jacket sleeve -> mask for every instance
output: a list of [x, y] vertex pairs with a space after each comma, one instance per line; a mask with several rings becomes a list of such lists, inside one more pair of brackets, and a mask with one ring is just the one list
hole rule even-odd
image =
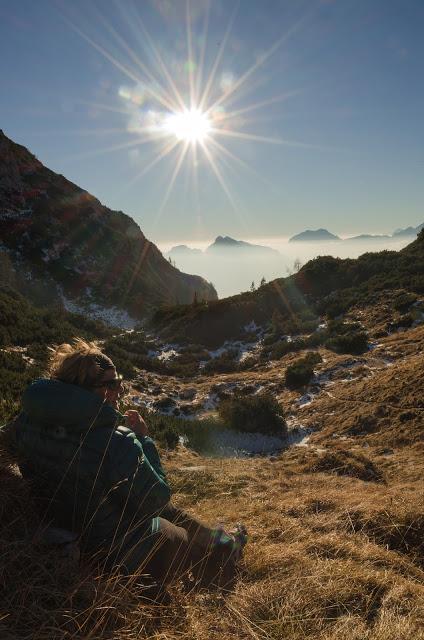
[[[116, 431], [116, 439], [109, 453], [110, 479], [112, 483], [112, 496], [122, 504], [122, 508], [127, 512], [132, 514], [139, 513], [140, 517], [154, 514], [161, 510], [170, 500], [171, 491], [160, 463], [158, 454], [153, 443], [146, 445], [146, 453], [141, 444], [130, 430], [125, 429], [120, 432]], [[147, 452], [148, 450], [152, 458], [152, 463], [149, 459]], [[154, 458], [153, 448], [157, 459]]]
[[153, 468], [156, 472], [162, 479], [166, 481], [166, 475], [161, 463], [158, 451], [154, 442], [150, 437], [146, 436], [142, 437], [137, 438], [141, 445], [144, 453]]

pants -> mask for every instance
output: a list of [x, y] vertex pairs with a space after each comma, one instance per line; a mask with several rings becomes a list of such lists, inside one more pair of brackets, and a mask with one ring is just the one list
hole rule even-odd
[[168, 504], [160, 514], [160, 524], [159, 531], [153, 535], [153, 547], [149, 558], [143, 570], [154, 578], [161, 588], [173, 580], [191, 573], [194, 580], [198, 586], [207, 587], [232, 588], [236, 578], [237, 562], [240, 554], [239, 549], [233, 538], [225, 533], [220, 529], [210, 529], [180, 509]]

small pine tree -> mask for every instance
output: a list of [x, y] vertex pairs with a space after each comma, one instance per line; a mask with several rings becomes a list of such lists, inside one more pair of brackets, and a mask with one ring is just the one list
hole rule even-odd
[[255, 291], [255, 284], [253, 280], [250, 287], [250, 291], [253, 292]]
[[264, 286], [266, 284], [266, 280], [264, 276], [263, 276], [260, 282], [260, 287]]
[[293, 264], [293, 268], [295, 273], [299, 272], [302, 266], [302, 264], [299, 258], [296, 258]]

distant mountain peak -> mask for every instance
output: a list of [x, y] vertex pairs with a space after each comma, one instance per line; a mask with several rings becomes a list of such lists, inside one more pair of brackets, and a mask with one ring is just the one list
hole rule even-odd
[[188, 255], [198, 255], [204, 253], [200, 249], [196, 248], [189, 247], [189, 246], [184, 244], [180, 244], [172, 247], [166, 254], [168, 256], [180, 256], [185, 254]]
[[424, 223], [422, 223], [416, 227], [408, 226], [407, 228], [403, 228], [397, 229], [393, 232], [393, 237], [412, 236], [416, 236], [424, 227]]
[[273, 248], [262, 245], [253, 244], [245, 241], [235, 239], [229, 236], [223, 236], [219, 235], [212, 244], [207, 247], [206, 251], [208, 252], [220, 250], [228, 250], [232, 249], [236, 251], [244, 250], [244, 252], [253, 251], [257, 254], [262, 253], [269, 255], [278, 255], [278, 252]]
[[218, 235], [220, 236], [217, 236], [213, 244], [218, 245], [224, 244], [233, 246], [238, 244], [243, 245], [248, 244], [243, 241], [239, 241], [229, 236], [224, 236]]
[[316, 230], [307, 230], [295, 235], [289, 239], [289, 242], [297, 242], [328, 241], [339, 241], [340, 239], [337, 235], [333, 234], [326, 229], [320, 228]]

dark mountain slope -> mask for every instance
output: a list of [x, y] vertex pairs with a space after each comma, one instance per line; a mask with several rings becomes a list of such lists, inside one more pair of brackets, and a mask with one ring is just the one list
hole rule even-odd
[[329, 256], [319, 257], [309, 262], [296, 274], [287, 278], [276, 279], [255, 291], [241, 294], [222, 300], [205, 304], [187, 306], [181, 305], [159, 310], [154, 317], [154, 325], [168, 337], [183, 338], [213, 346], [221, 344], [224, 340], [240, 336], [244, 333], [244, 326], [254, 320], [257, 324], [269, 322], [276, 313], [290, 328], [289, 332], [302, 331], [307, 332], [317, 321], [318, 314], [327, 314], [332, 317], [349, 309], [353, 304], [370, 301], [382, 291], [403, 289], [419, 293], [424, 293], [424, 230], [416, 240], [400, 251], [384, 251], [376, 253], [365, 253], [357, 259], [342, 259]]
[[3, 263], [9, 261], [9, 274], [13, 275], [16, 286], [39, 302], [60, 297], [62, 290], [67, 297], [78, 301], [85, 297], [101, 304], [119, 306], [139, 318], [163, 303], [191, 303], [196, 291], [198, 299], [214, 300], [218, 297], [213, 287], [200, 277], [181, 273], [168, 262], [153, 243], [146, 239], [139, 227], [130, 217], [119, 211], [113, 211], [104, 206], [94, 197], [62, 176], [46, 168], [24, 147], [13, 142], [0, 131], [0, 229], [1, 249], [8, 259], [3, 256]]

